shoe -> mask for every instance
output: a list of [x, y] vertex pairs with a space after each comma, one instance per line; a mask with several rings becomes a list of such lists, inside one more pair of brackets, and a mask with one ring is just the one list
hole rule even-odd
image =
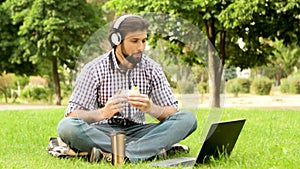
[[162, 149], [161, 151], [160, 149], [160, 153], [159, 151], [156, 156], [155, 157], [155, 158], [160, 159], [161, 159], [165, 160], [167, 157], [167, 153], [166, 149]]
[[180, 144], [177, 143], [177, 144], [172, 145], [170, 149], [166, 151], [167, 155], [173, 155], [177, 153], [189, 153], [190, 150], [188, 146]]
[[100, 149], [95, 147], [93, 147], [90, 155], [90, 160], [88, 160], [92, 163], [96, 162], [100, 162], [102, 160], [106, 161], [111, 163], [112, 161], [112, 155], [113, 154], [104, 152]]
[[190, 150], [188, 146], [180, 144], [174, 144], [174, 146], [173, 144], [169, 150], [163, 149], [158, 153], [157, 152], [156, 158], [160, 159], [164, 159], [164, 160], [168, 157], [166, 156], [173, 155], [174, 155], [178, 153], [189, 153], [189, 149]]

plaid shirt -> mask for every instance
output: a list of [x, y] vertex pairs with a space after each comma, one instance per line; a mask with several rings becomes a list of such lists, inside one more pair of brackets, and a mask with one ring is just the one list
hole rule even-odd
[[[93, 110], [104, 107], [108, 99], [116, 94], [119, 89], [130, 89], [134, 86], [138, 86], [141, 94], [146, 94], [152, 99], [153, 103], [162, 106], [172, 106], [179, 110], [178, 101], [172, 93], [170, 86], [162, 70], [161, 66], [147, 56], [143, 55], [140, 63], [135, 68], [125, 71], [120, 69], [117, 63], [113, 50], [97, 58], [85, 65], [77, 79], [76, 84], [68, 105], [65, 115], [76, 109]], [[123, 118], [138, 123], [145, 123], [145, 114], [138, 109], [130, 106], [128, 103], [123, 111], [116, 114], [113, 118]], [[109, 123], [110, 119], [105, 119], [97, 123]]]

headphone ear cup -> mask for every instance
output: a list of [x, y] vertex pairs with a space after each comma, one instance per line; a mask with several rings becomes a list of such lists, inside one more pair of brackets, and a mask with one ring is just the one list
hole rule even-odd
[[110, 39], [112, 46], [116, 46], [120, 44], [122, 40], [122, 37], [120, 32], [116, 31], [117, 32], [112, 33]]

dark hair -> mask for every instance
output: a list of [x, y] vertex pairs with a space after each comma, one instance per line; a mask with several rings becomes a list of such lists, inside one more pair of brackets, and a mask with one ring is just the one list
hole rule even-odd
[[116, 32], [117, 31], [121, 34], [123, 40], [128, 33], [133, 32], [146, 30], [147, 31], [149, 26], [149, 22], [145, 19], [139, 16], [135, 15], [130, 15], [127, 17], [122, 21], [117, 29], [117, 30], [114, 27], [114, 26], [116, 22], [120, 17], [117, 19], [115, 21], [111, 28], [110, 33], [110, 35]]

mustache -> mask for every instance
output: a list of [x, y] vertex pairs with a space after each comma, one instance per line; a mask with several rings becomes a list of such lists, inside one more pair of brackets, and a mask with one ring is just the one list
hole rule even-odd
[[141, 51], [137, 51], [139, 52], [136, 52], [126, 57], [126, 61], [127, 60], [135, 66], [136, 65], [140, 62], [141, 62], [141, 58], [143, 57], [134, 57], [134, 55], [138, 55], [142, 56], [143, 52]]
[[138, 52], [133, 53], [129, 56], [138, 55], [136, 54], [142, 55], [144, 53], [142, 51], [138, 51]]

